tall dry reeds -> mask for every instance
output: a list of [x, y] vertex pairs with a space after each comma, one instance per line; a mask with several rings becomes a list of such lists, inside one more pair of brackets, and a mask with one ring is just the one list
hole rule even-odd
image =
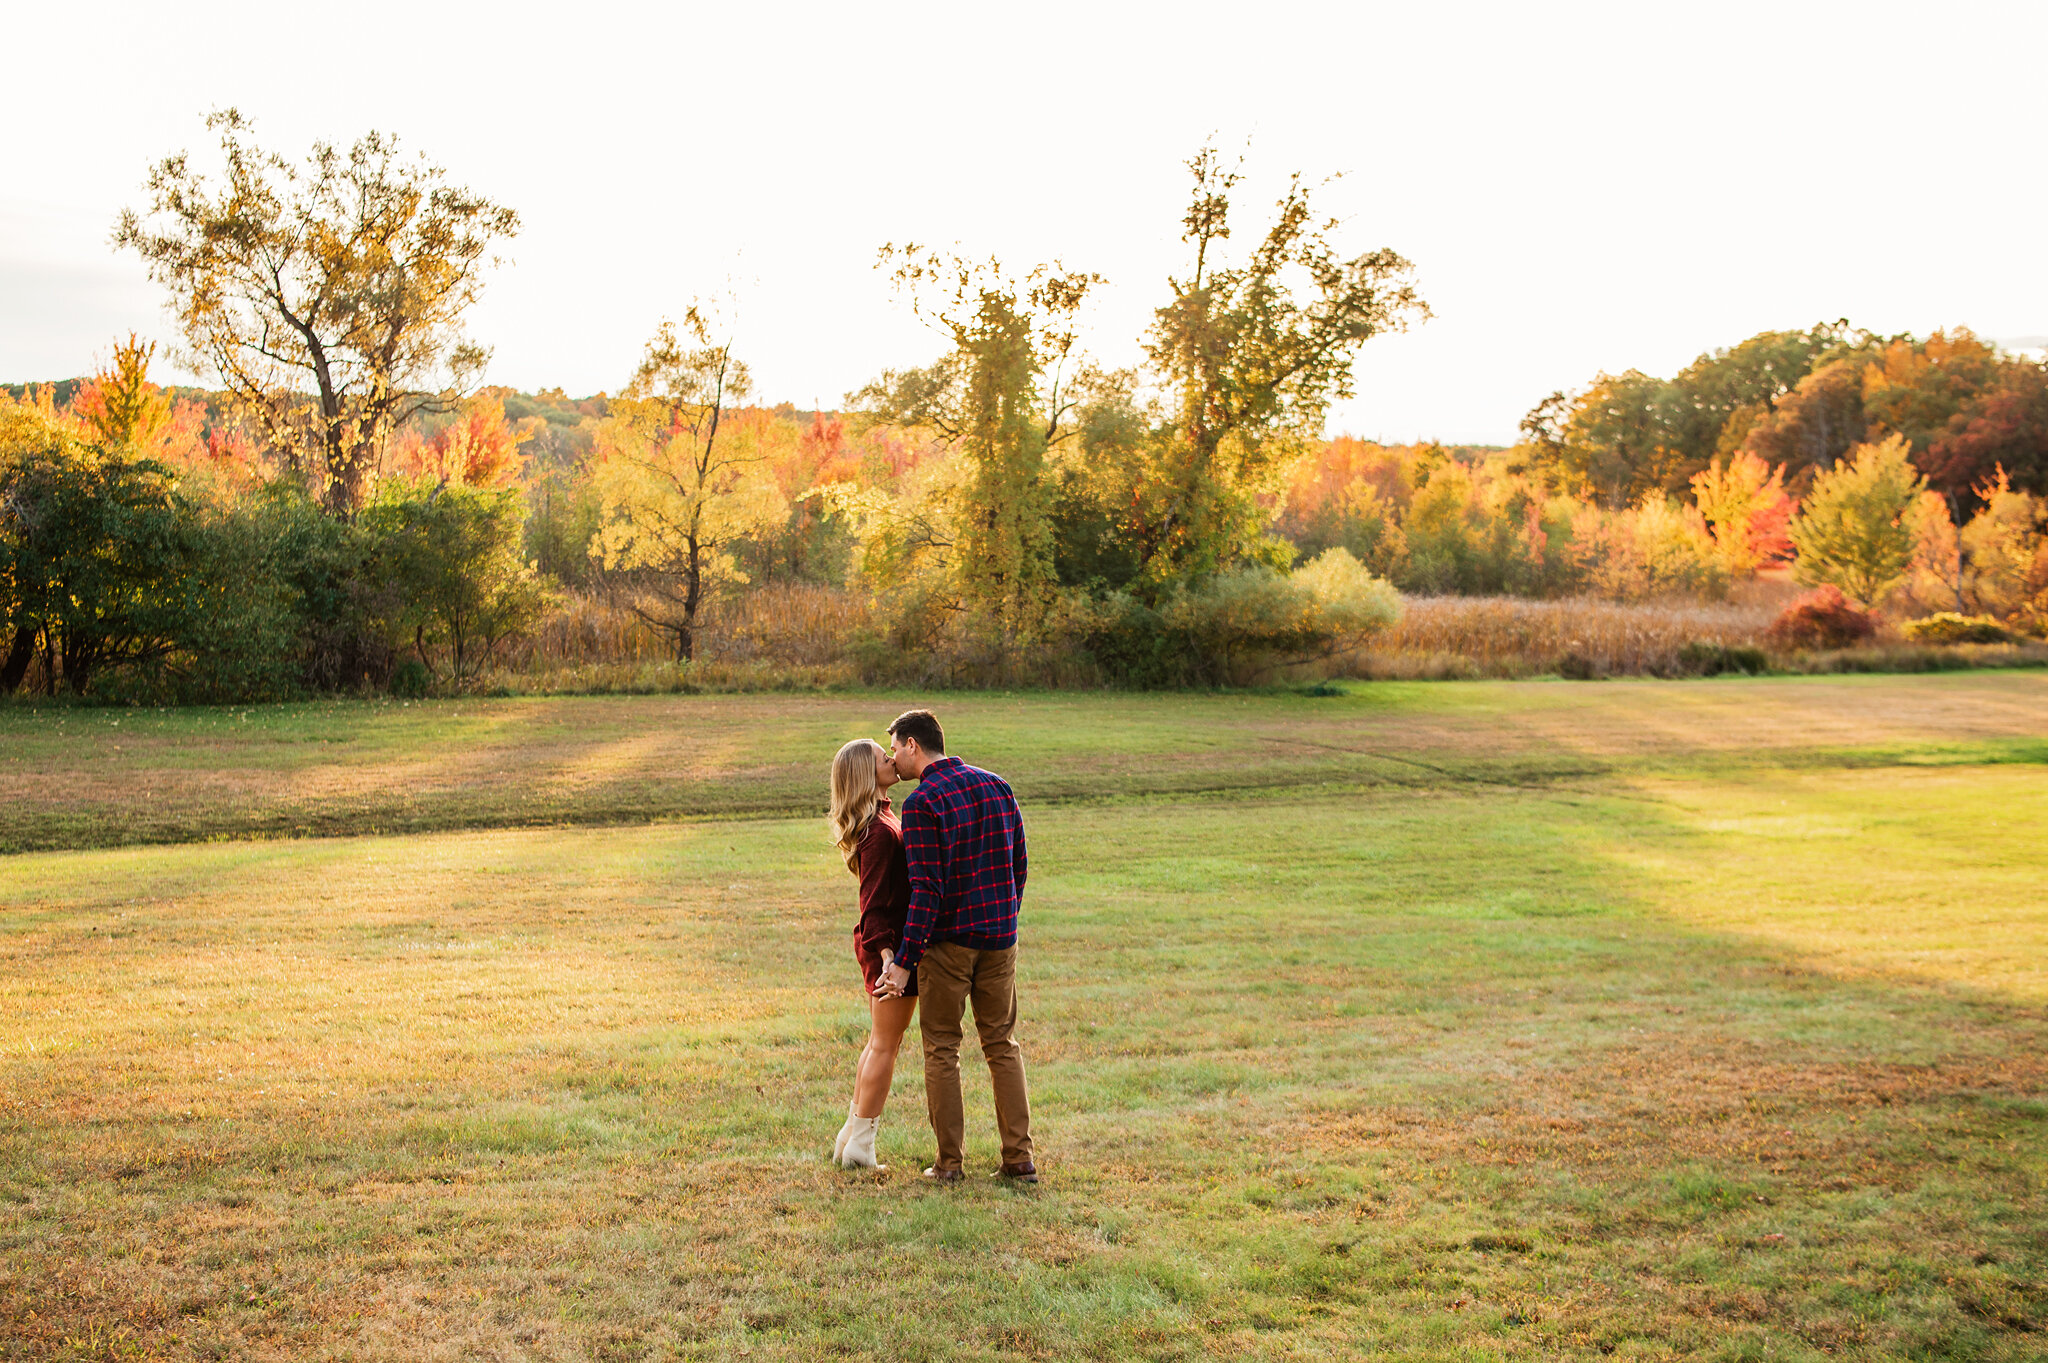
[[1340, 661], [1337, 675], [1386, 678], [1414, 677], [1525, 676], [1556, 671], [1564, 660], [1576, 657], [1597, 674], [1668, 674], [1680, 670], [1680, 652], [1688, 644], [1754, 645], [1777, 613], [1771, 605], [1682, 601], [1623, 603], [1593, 599], [1534, 600], [1505, 597], [1414, 596], [1405, 598], [1401, 621]]
[[[755, 587], [726, 600], [699, 634], [695, 662], [679, 665], [663, 635], [621, 603], [594, 595], [570, 594], [530, 637], [507, 650], [488, 684], [534, 693], [810, 690], [884, 681], [951, 687], [1017, 684], [1081, 690], [1103, 685], [1103, 674], [1070, 637], [1047, 639], [1028, 656], [997, 659], [942, 644], [917, 653], [878, 652], [871, 644], [876, 621], [862, 595], [841, 588], [798, 584]], [[1666, 601], [1625, 603], [1583, 598], [1540, 600], [1506, 597], [1406, 596], [1400, 621], [1353, 652], [1300, 668], [1280, 668], [1267, 682], [1313, 675], [1374, 679], [1516, 678], [1563, 672], [1579, 676], [1687, 675], [1700, 670], [1683, 656], [1688, 645], [1760, 648], [1785, 591], [1756, 591], [1735, 602]], [[1909, 649], [1886, 630], [1872, 644], [1855, 650], [1771, 655], [1771, 666], [1801, 671], [1912, 670], [1981, 666], [2039, 666], [2048, 660], [2048, 644]]]
[[[761, 664], [813, 668], [842, 662], [854, 636], [870, 622], [864, 598], [843, 589], [815, 584], [772, 584], [744, 590], [716, 603], [696, 633], [695, 660], [708, 664]], [[566, 669], [646, 665], [674, 661], [673, 639], [632, 609], [625, 597], [571, 592], [529, 635], [502, 653], [503, 670], [518, 673], [543, 673]]]

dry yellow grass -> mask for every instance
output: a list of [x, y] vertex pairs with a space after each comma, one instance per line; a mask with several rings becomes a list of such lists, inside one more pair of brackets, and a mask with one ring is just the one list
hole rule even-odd
[[[685, 668], [674, 663], [671, 643], [619, 601], [571, 593], [531, 636], [507, 645], [483, 687], [552, 694], [818, 689], [847, 687], [875, 677], [856, 655], [855, 642], [873, 623], [873, 612], [861, 592], [816, 584], [779, 584], [739, 591], [718, 604], [699, 636], [696, 662]], [[1316, 675], [1379, 679], [1520, 678], [1556, 673], [1568, 657], [1594, 676], [1683, 675], [1690, 671], [1680, 656], [1687, 645], [1755, 646], [1797, 587], [1776, 577], [1747, 583], [1728, 602], [1551, 600], [1499, 597], [1405, 597], [1400, 622], [1359, 649], [1332, 659], [1272, 671], [1269, 681]], [[1774, 664], [1807, 671], [1927, 671], [1963, 667], [2038, 666], [2048, 663], [2048, 646], [2033, 644], [1939, 648], [1908, 646], [1888, 628], [1870, 645], [1837, 653], [1774, 659]], [[1040, 685], [1093, 687], [1103, 681], [1098, 669], [1070, 640], [1053, 639], [1025, 669]], [[934, 678], [965, 680], [996, 675], [971, 659], [927, 659]], [[898, 667], [890, 674], [900, 680], [917, 675]]]
[[1676, 667], [1680, 650], [1696, 641], [1735, 645], [1753, 645], [1777, 614], [1773, 605], [1688, 602], [1621, 603], [1591, 599], [1545, 600], [1499, 597], [1406, 597], [1400, 621], [1345, 661], [1351, 675], [1374, 677], [1422, 677], [1535, 674], [1554, 671], [1562, 657], [1576, 653], [1605, 675], [1668, 672]]
[[[859, 594], [819, 584], [773, 584], [741, 590], [715, 603], [697, 637], [696, 658], [713, 665], [766, 664], [802, 669], [842, 663], [853, 635], [868, 623], [868, 609]], [[619, 599], [569, 592], [529, 636], [504, 648], [499, 663], [507, 672], [546, 673], [623, 664], [656, 664], [674, 660], [673, 642]]]

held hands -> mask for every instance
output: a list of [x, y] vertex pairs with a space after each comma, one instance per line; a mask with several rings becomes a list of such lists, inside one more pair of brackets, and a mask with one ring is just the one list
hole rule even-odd
[[895, 964], [895, 956], [893, 951], [886, 949], [882, 952], [884, 968], [873, 992], [873, 996], [879, 998], [894, 998], [903, 996], [909, 979], [909, 971]]

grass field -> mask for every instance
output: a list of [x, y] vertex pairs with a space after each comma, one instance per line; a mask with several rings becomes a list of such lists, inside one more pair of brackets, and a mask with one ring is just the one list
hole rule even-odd
[[[823, 808], [822, 759], [849, 736], [876, 736], [908, 698], [882, 696], [557, 697], [417, 703], [336, 701], [236, 709], [150, 710], [0, 706], [0, 852], [274, 836], [415, 832], [465, 828], [811, 815]], [[1010, 776], [1022, 797], [1038, 805], [1082, 799], [1521, 783], [1804, 765], [1823, 768], [2048, 760], [2048, 675], [1983, 671], [1922, 678], [1817, 677], [1675, 685], [1643, 680], [1594, 684], [1373, 682], [1342, 696], [955, 695], [945, 713], [978, 760]]]
[[[907, 1064], [881, 1131], [890, 1174], [846, 1175], [826, 1165], [864, 1023], [848, 949], [852, 888], [815, 821], [823, 757], [846, 735], [875, 732], [907, 697], [596, 699], [166, 712], [0, 710], [0, 839], [27, 851], [0, 858], [0, 1358], [719, 1358], [2040, 1358], [2048, 1325], [2048, 675], [1969, 674], [1680, 683], [1369, 685], [1343, 697], [943, 697], [955, 748], [1016, 778], [1035, 842], [1020, 975], [1044, 1185], [920, 1188], [922, 1077]], [[969, 1059], [970, 1165], [994, 1167], [986, 1091]]]

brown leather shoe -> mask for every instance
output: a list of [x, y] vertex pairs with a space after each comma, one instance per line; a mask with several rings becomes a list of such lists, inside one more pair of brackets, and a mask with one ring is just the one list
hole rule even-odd
[[1032, 1161], [1027, 1160], [1016, 1164], [1006, 1163], [1001, 1166], [999, 1177], [1023, 1183], [1035, 1184], [1039, 1182], [1039, 1176]]
[[964, 1172], [959, 1169], [940, 1169], [933, 1166], [922, 1170], [922, 1177], [928, 1180], [939, 1183], [956, 1183], [964, 1180]]

